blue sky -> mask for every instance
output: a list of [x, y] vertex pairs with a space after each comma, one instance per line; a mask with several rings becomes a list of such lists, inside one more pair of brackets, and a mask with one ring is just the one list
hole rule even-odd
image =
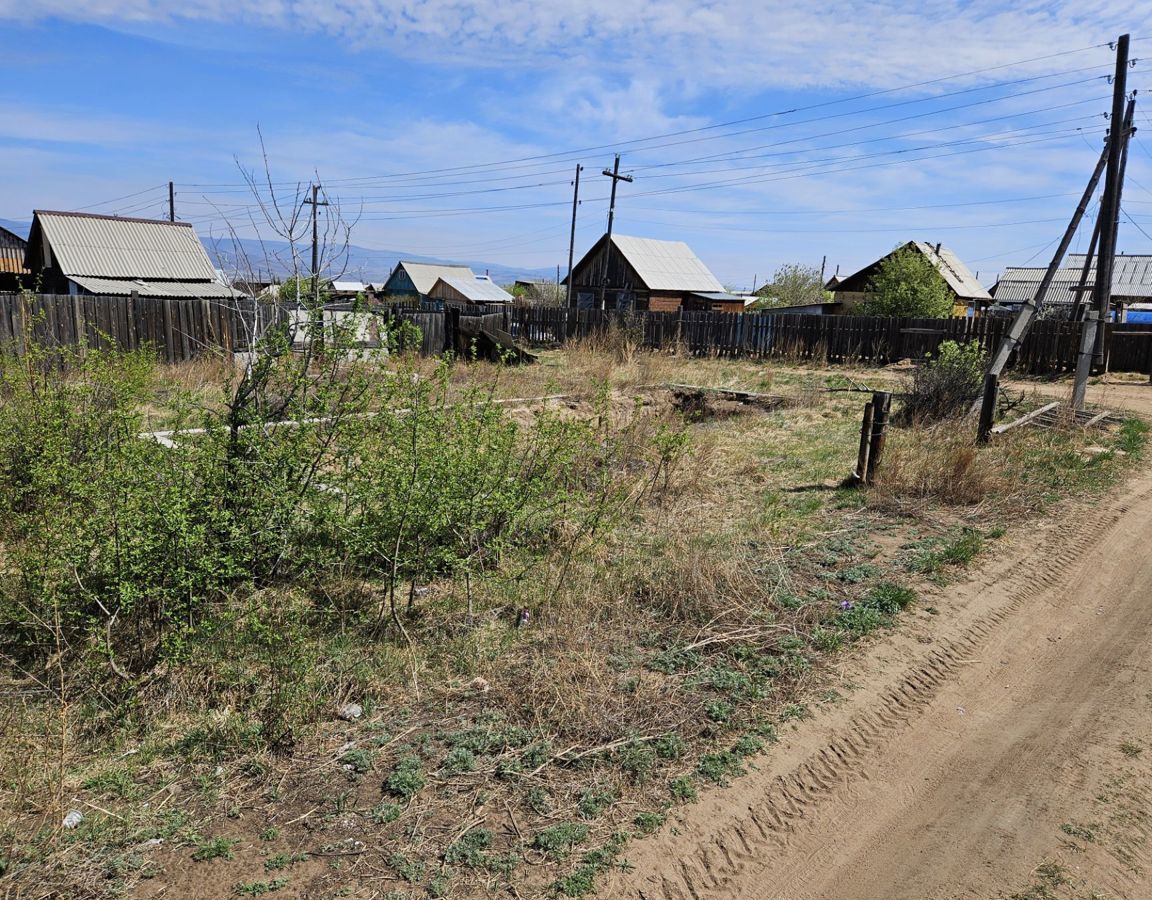
[[[599, 174], [618, 149], [635, 181], [620, 188], [616, 227], [622, 233], [687, 240], [724, 283], [745, 288], [789, 261], [852, 271], [906, 239], [943, 241], [990, 282], [1000, 267], [1046, 261], [1093, 165], [1105, 129], [1113, 56], [1106, 43], [1125, 30], [1133, 33], [1130, 88], [1152, 87], [1152, 3], [1054, 3], [930, 0], [906, 5], [828, 0], [799, 4], [733, 0], [693, 3], [676, 0], [502, 0], [339, 0], [0, 0], [1, 116], [0, 218], [27, 220], [33, 208], [78, 209], [148, 216], [166, 212], [167, 180], [176, 181], [178, 213], [208, 239], [235, 231], [274, 236], [239, 169], [262, 173], [260, 129], [277, 199], [293, 207], [296, 187], [318, 177], [363, 246], [532, 267], [566, 265], [573, 166], [584, 164], [577, 255], [604, 230], [609, 180]], [[1140, 110], [1129, 166], [1120, 249], [1152, 253], [1152, 190], [1152, 116]]]

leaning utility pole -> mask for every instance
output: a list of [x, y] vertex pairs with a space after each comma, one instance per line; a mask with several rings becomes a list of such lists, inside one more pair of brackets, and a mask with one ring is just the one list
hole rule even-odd
[[612, 237], [617, 186], [620, 181], [633, 182], [633, 176], [619, 175], [620, 155], [618, 152], [615, 156], [613, 170], [604, 169], [602, 174], [612, 179], [606, 243], [603, 266], [603, 275], [601, 281], [599, 303], [600, 310], [605, 308], [605, 298], [607, 283], [609, 276], [609, 265], [612, 243]]
[[168, 187], [169, 220], [171, 222], [175, 222], [175, 205], [174, 182], [170, 181], [169, 180]]
[[[1103, 349], [1103, 325], [1111, 320], [1110, 311], [1113, 278], [1121, 208], [1121, 203], [1129, 146], [1131, 136], [1136, 130], [1134, 126], [1135, 92], [1129, 100], [1124, 117], [1118, 168], [1118, 175], [1110, 205], [1113, 214], [1111, 221], [1111, 239], [1112, 251], [1108, 256], [1108, 268], [1107, 279], [1102, 288], [1099, 276], [1094, 285], [1094, 298], [1101, 325], [1096, 337], [1094, 348], [1094, 363], [1098, 369], [1103, 369], [1105, 365]], [[1101, 242], [1103, 241], [1104, 229], [1108, 223], [1101, 223]], [[1096, 271], [1099, 275], [1099, 260]]]
[[1111, 286], [1119, 216], [1119, 193], [1121, 189], [1121, 163], [1127, 123], [1125, 114], [1126, 82], [1128, 63], [1129, 35], [1120, 35], [1116, 45], [1116, 65], [1113, 86], [1114, 90], [1110, 120], [1110, 133], [1113, 139], [1109, 141], [1107, 171], [1100, 209], [1101, 228], [1093, 298], [1093, 306], [1099, 314], [1101, 321], [1107, 321], [1111, 296]]
[[572, 282], [573, 276], [574, 246], [577, 220], [577, 211], [579, 203], [579, 194], [580, 174], [584, 166], [577, 164], [575, 174], [569, 250], [566, 304], [570, 309], [573, 305], [573, 286]]
[[[1035, 295], [1023, 304], [989, 363], [987, 374], [1000, 376], [1013, 350], [1020, 344], [1038, 310], [1042, 307], [1049, 289], [1073, 237], [1079, 226], [1104, 171], [1108, 171], [1097, 224], [1104, 229], [1119, 215], [1119, 209], [1110, 205], [1122, 175], [1121, 161], [1122, 146], [1127, 140], [1124, 106], [1126, 94], [1126, 74], [1128, 66], [1128, 35], [1121, 35], [1116, 44], [1117, 56], [1111, 124], [1103, 150], [1083, 195]], [[1098, 302], [1101, 282], [1107, 284], [1110, 297], [1111, 264], [1115, 246], [1113, 229], [1113, 242], [1108, 253], [1108, 269], [1106, 281], [1102, 276], [1101, 270], [1105, 256], [1105, 232], [1101, 232], [1099, 262], [1097, 266], [1096, 297]], [[1091, 330], [1095, 339], [1096, 317], [1087, 317], [1083, 328]], [[972, 414], [980, 409], [982, 402], [978, 399], [971, 408]]]

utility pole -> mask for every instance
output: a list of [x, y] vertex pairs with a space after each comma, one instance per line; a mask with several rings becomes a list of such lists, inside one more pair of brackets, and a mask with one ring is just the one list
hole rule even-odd
[[176, 222], [175, 213], [175, 203], [174, 182], [170, 181], [169, 180], [168, 187], [169, 220], [171, 222]]
[[1126, 124], [1125, 118], [1126, 80], [1128, 65], [1129, 35], [1125, 34], [1119, 37], [1116, 43], [1116, 61], [1113, 85], [1114, 90], [1110, 120], [1107, 168], [1104, 191], [1101, 202], [1100, 217], [1102, 221], [1092, 305], [1098, 311], [1101, 322], [1107, 320], [1111, 295], [1111, 285], [1116, 243], [1116, 235], [1119, 216], [1119, 192], [1121, 188], [1121, 163]]
[[602, 311], [605, 307], [605, 296], [608, 278], [610, 257], [612, 244], [612, 238], [617, 187], [620, 181], [633, 182], [633, 176], [619, 175], [620, 155], [618, 152], [615, 156], [613, 170], [604, 169], [602, 174], [612, 179], [606, 243], [603, 267], [603, 276], [601, 281], [599, 305]]
[[[1107, 281], [1103, 282], [1099, 275], [1099, 261], [1097, 268], [1097, 279], [1094, 285], [1094, 299], [1100, 299], [1097, 308], [1100, 323], [1094, 347], [1094, 363], [1099, 370], [1104, 368], [1104, 325], [1110, 321], [1111, 295], [1123, 189], [1130, 137], [1135, 131], [1134, 125], [1135, 91], [1128, 101], [1124, 116], [1120, 140], [1119, 159], [1117, 176], [1110, 205], [1112, 211], [1111, 228], [1111, 251], [1107, 256], [1108, 266]], [[1101, 228], [1107, 227], [1108, 223], [1104, 222]]]
[[577, 164], [575, 175], [569, 250], [566, 304], [570, 309], [573, 305], [573, 268], [577, 215], [577, 210], [579, 202], [579, 192], [580, 174], [584, 166]]
[[318, 225], [318, 207], [330, 205], [327, 201], [319, 201], [318, 196], [320, 189], [320, 185], [312, 184], [311, 189], [311, 199], [306, 199], [303, 204], [311, 206], [312, 246], [311, 268], [313, 296], [313, 302], [315, 306], [319, 306], [319, 248]]

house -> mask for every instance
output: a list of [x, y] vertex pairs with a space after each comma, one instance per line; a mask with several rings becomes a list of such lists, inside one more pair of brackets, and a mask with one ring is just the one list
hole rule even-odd
[[190, 224], [72, 212], [35, 211], [24, 262], [45, 293], [81, 295], [130, 295], [158, 298], [231, 298], [238, 295], [235, 289], [221, 282], [206, 252]]
[[[1115, 257], [1112, 282], [1112, 304], [1120, 321], [1126, 320], [1130, 309], [1141, 313], [1140, 307], [1152, 301], [1152, 255], [1121, 255]], [[1046, 267], [1006, 267], [991, 292], [998, 306], [1014, 308], [1035, 297], [1040, 283], [1047, 271]], [[1057, 270], [1045, 297], [1045, 306], [1070, 308], [1075, 305], [1086, 259], [1086, 254], [1069, 254], [1064, 265]], [[1089, 267], [1083, 293], [1089, 301], [1095, 284], [1095, 260]]]
[[25, 265], [27, 242], [17, 234], [0, 226], [0, 291], [16, 291], [23, 287], [30, 287], [30, 272]]
[[992, 297], [955, 253], [939, 243], [934, 244], [912, 240], [853, 274], [839, 279], [834, 285], [831, 279], [826, 286], [833, 294], [835, 300], [843, 304], [842, 311], [850, 314], [855, 306], [859, 305], [867, 295], [870, 283], [885, 261], [900, 251], [910, 250], [920, 253], [934, 266], [944, 279], [953, 297], [953, 315], [966, 316], [970, 307], [977, 313], [992, 304]]
[[613, 234], [610, 241], [605, 234], [586, 253], [572, 270], [573, 298], [579, 308], [629, 309], [659, 311], [677, 311], [681, 309], [710, 309], [724, 306], [734, 311], [743, 311], [744, 299], [728, 293], [686, 243]]
[[428, 294], [430, 299], [442, 301], [446, 304], [497, 305], [511, 303], [514, 299], [512, 295], [496, 284], [486, 275], [475, 275], [469, 276], [452, 274], [439, 277]]
[[425, 300], [430, 298], [432, 289], [441, 277], [473, 279], [477, 276], [468, 266], [451, 264], [438, 264], [401, 260], [396, 265], [388, 279], [377, 292], [378, 296], [387, 299], [400, 299]]
[[331, 301], [341, 302], [354, 301], [362, 295], [366, 295], [369, 291], [369, 286], [363, 282], [348, 280], [332, 280], [329, 285], [328, 295]]

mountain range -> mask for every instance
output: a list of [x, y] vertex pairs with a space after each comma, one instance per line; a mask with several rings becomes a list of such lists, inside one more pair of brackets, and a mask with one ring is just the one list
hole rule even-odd
[[[376, 283], [385, 281], [399, 260], [405, 260], [439, 264], [451, 263], [467, 265], [478, 274], [487, 273], [497, 284], [508, 284], [518, 279], [539, 280], [555, 279], [555, 269], [521, 268], [487, 261], [442, 259], [388, 249], [376, 249], [353, 245], [348, 248], [347, 260], [341, 277], [345, 280], [353, 280]], [[291, 267], [283, 261], [290, 258], [289, 245], [281, 241], [259, 241], [252, 239], [240, 239], [239, 254], [233, 247], [231, 241], [202, 241], [214, 265], [225, 272], [245, 272], [250, 268], [258, 271], [251, 273], [258, 278], [266, 278], [270, 275], [280, 279], [291, 274]], [[32, 223], [0, 218], [0, 225], [26, 239]], [[309, 247], [298, 248], [307, 267]], [[248, 259], [243, 265], [237, 265], [236, 255]]]

